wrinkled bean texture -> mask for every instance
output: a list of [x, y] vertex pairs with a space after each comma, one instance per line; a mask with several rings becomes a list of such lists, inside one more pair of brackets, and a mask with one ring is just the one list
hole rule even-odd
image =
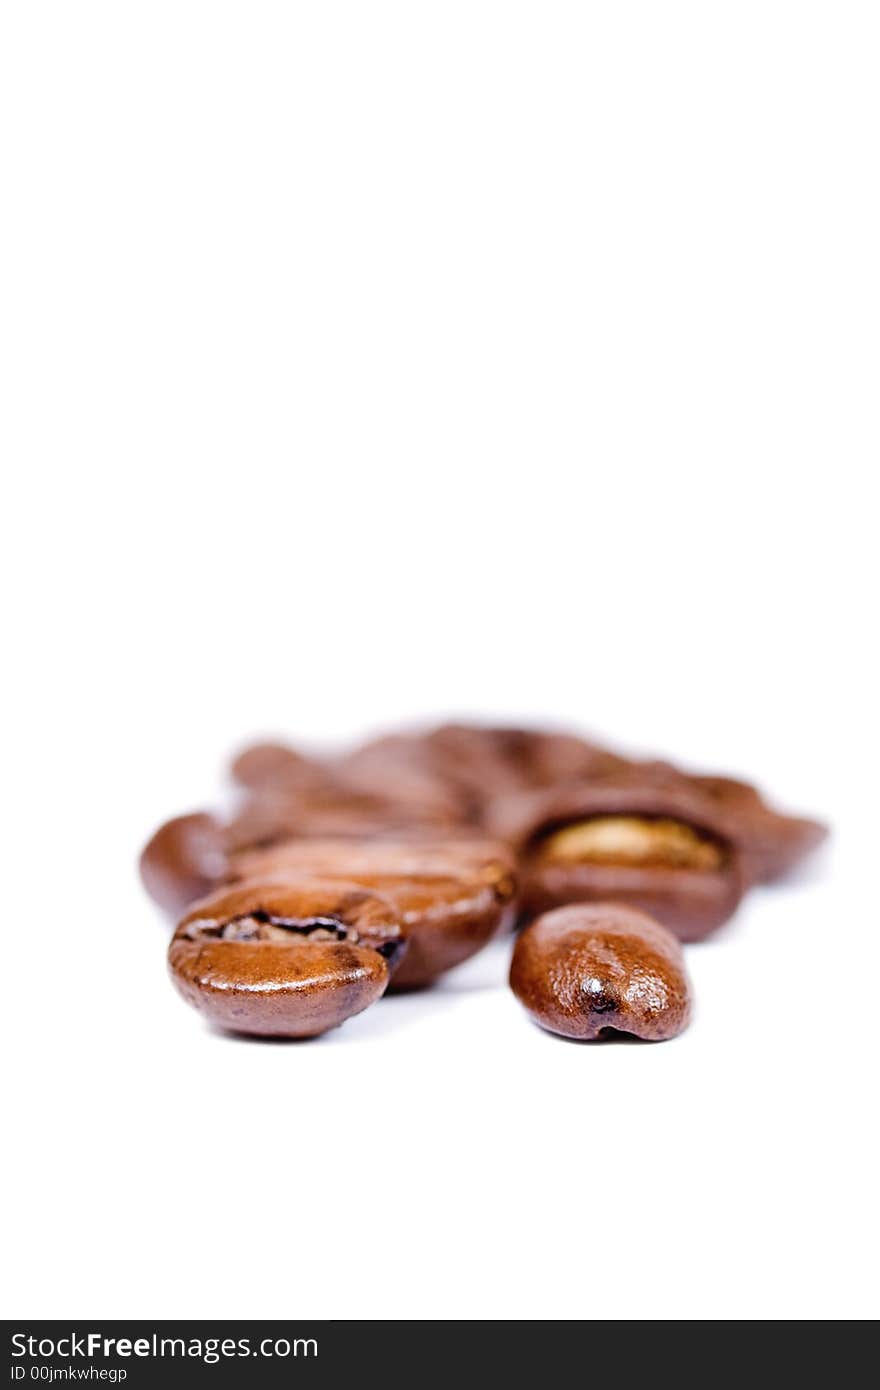
[[302, 878], [294, 884], [255, 880], [217, 892], [191, 908], [179, 924], [168, 951], [171, 977], [183, 997], [220, 1027], [248, 1034], [294, 1038], [315, 1037], [363, 1010], [381, 996], [405, 947], [397, 911], [391, 902], [357, 884]]
[[[722, 775], [690, 772], [661, 760], [634, 759], [565, 731], [450, 723], [420, 732], [386, 733], [328, 757], [275, 741], [242, 749], [231, 766], [238, 799], [225, 817], [200, 812], [173, 818], [155, 832], [141, 855], [140, 872], [148, 892], [173, 919], [211, 895], [248, 890], [271, 879], [291, 893], [315, 876], [380, 898], [407, 950], [396, 958], [365, 941], [302, 932], [269, 919], [194, 931], [187, 917], [172, 946], [173, 972], [180, 991], [224, 1026], [301, 1037], [341, 1021], [387, 989], [419, 989], [471, 957], [499, 932], [564, 905], [614, 902], [648, 913], [686, 942], [701, 940], [730, 919], [747, 888], [790, 872], [828, 833], [821, 823], [776, 811], [752, 784]], [[340, 968], [346, 951], [350, 974]]]
[[639, 908], [670, 927], [682, 941], [698, 941], [727, 921], [741, 899], [744, 883], [732, 825], [710, 799], [684, 783], [657, 787], [635, 778], [620, 776], [557, 791], [530, 795], [507, 807], [508, 833], [519, 847], [523, 914], [530, 917], [567, 903], [617, 901]]
[[352, 880], [377, 891], [395, 904], [407, 944], [406, 954], [394, 976], [392, 990], [421, 988], [473, 955], [513, 920], [516, 881], [512, 856], [500, 845], [476, 838], [459, 840], [436, 840], [426, 844], [376, 841], [355, 844], [342, 840], [289, 841], [274, 848], [233, 856], [229, 872], [246, 880], [254, 875], [282, 877], [310, 872]]
[[522, 932], [515, 946], [510, 973], [510, 987], [537, 1024], [550, 1031], [571, 1039], [592, 1040], [628, 1033], [644, 1040], [659, 1041], [671, 1038], [685, 1029], [691, 1013], [690, 990], [680, 946], [673, 935], [645, 914], [613, 903], [564, 907], [540, 916]]

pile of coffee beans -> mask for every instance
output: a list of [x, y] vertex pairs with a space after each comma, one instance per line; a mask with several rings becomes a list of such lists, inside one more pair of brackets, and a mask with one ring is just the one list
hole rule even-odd
[[689, 773], [665, 761], [633, 759], [570, 733], [451, 724], [420, 733], [399, 733], [372, 740], [343, 755], [317, 758], [280, 743], [246, 748], [231, 765], [239, 799], [231, 816], [197, 812], [172, 819], [158, 829], [141, 854], [141, 875], [148, 892], [177, 923], [169, 950], [170, 974], [182, 996], [220, 1027], [246, 1034], [296, 1038], [315, 1037], [375, 1003], [387, 991], [424, 988], [514, 926], [522, 927], [513, 952], [510, 987], [533, 1019], [549, 1031], [580, 1040], [627, 1034], [656, 1041], [672, 1037], [686, 1026], [692, 1002], [680, 944], [703, 939], [732, 916], [747, 888], [782, 877], [826, 837], [824, 825], [774, 810], [753, 785], [724, 776]]

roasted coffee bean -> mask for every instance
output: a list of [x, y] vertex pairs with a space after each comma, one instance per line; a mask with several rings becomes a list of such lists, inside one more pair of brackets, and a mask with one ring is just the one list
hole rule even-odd
[[332, 770], [326, 762], [303, 754], [286, 744], [267, 742], [249, 746], [237, 754], [231, 765], [232, 778], [241, 786], [253, 792], [276, 790], [303, 793], [333, 787], [336, 780]]
[[187, 905], [240, 874], [229, 874], [230, 857], [245, 852], [265, 849], [295, 838], [304, 840], [333, 838], [356, 842], [375, 839], [411, 840], [416, 843], [450, 832], [445, 817], [437, 824], [429, 810], [420, 815], [413, 807], [400, 807], [395, 801], [366, 793], [342, 792], [302, 794], [276, 786], [250, 797], [227, 824], [201, 812], [178, 818], [159, 828], [142, 853], [140, 865], [142, 879], [149, 895], [175, 918]]
[[785, 814], [774, 810], [753, 785], [733, 778], [703, 775], [690, 778], [694, 785], [715, 800], [729, 818], [735, 834], [746, 876], [752, 882], [770, 882], [786, 875], [828, 837], [828, 827], [814, 820]]
[[785, 875], [827, 838], [828, 830], [826, 826], [812, 819], [784, 814], [773, 809], [755, 786], [742, 780], [716, 774], [697, 774], [686, 772], [667, 761], [652, 760], [630, 763], [626, 769], [613, 774], [613, 780], [627, 779], [639, 784], [665, 788], [691, 788], [710, 801], [724, 817], [726, 828], [737, 850], [743, 877], [748, 884], [772, 881]]
[[291, 1038], [315, 1037], [363, 1010], [380, 997], [405, 949], [397, 910], [390, 901], [357, 885], [304, 877], [295, 883], [251, 881], [218, 891], [191, 908], [177, 928], [169, 950], [169, 966], [174, 983], [185, 999], [219, 1026], [242, 1033]]
[[450, 724], [439, 727], [424, 736], [423, 743], [429, 748], [435, 770], [458, 788], [470, 804], [472, 817], [482, 823], [492, 801], [500, 796], [581, 781], [608, 774], [626, 765], [625, 761], [601, 746], [573, 735], [529, 729]]
[[732, 830], [719, 806], [687, 784], [656, 786], [629, 776], [517, 799], [497, 814], [520, 851], [523, 911], [528, 917], [566, 903], [616, 900], [641, 909], [671, 928], [682, 941], [700, 940], [728, 919], [738, 904], [745, 886]]
[[646, 914], [614, 903], [561, 907], [538, 918], [522, 932], [515, 946], [510, 974], [511, 989], [537, 1024], [550, 1031], [572, 1039], [593, 1040], [626, 1033], [652, 1042], [670, 1039], [686, 1027], [691, 1011], [689, 984], [680, 947], [674, 936]]
[[176, 916], [191, 902], [203, 896], [226, 879], [227, 848], [223, 826], [212, 816], [205, 813], [193, 813], [169, 820], [156, 831], [142, 852], [139, 866], [142, 880], [150, 896], [167, 912]]
[[331, 794], [301, 795], [276, 790], [264, 792], [252, 798], [241, 807], [227, 827], [227, 840], [232, 850], [261, 849], [291, 839], [335, 838], [356, 839], [415, 837], [448, 832], [449, 824], [443, 817], [438, 822], [430, 808], [403, 807], [393, 799], [375, 794], [335, 791]]
[[570, 785], [614, 775], [629, 768], [628, 760], [602, 746], [574, 735], [558, 732], [543, 732], [531, 730], [520, 736], [522, 741], [520, 759], [525, 787], [537, 789]]
[[269, 850], [232, 855], [229, 872], [245, 880], [257, 875], [278, 877], [307, 873], [353, 881], [380, 892], [394, 903], [407, 943], [407, 953], [393, 979], [393, 990], [421, 987], [472, 956], [512, 921], [516, 884], [512, 858], [502, 846], [477, 838], [406, 842], [292, 841]]
[[387, 735], [367, 742], [335, 763], [335, 770], [342, 783], [353, 792], [386, 799], [400, 811], [412, 812], [420, 821], [428, 820], [436, 826], [446, 825], [451, 828], [470, 823], [470, 806], [468, 800], [436, 764], [428, 743], [421, 735]]
[[[244, 750], [233, 762], [233, 776], [245, 794], [224, 822], [202, 813], [177, 818], [158, 830], [142, 854], [141, 873], [150, 894], [175, 916], [196, 899], [233, 883], [250, 892], [255, 876], [265, 891], [299, 893], [316, 872], [337, 886], [380, 897], [409, 946], [393, 982], [398, 989], [425, 985], [478, 950], [519, 911], [524, 922], [561, 904], [615, 902], [651, 913], [685, 941], [699, 940], [724, 922], [735, 909], [746, 886], [785, 874], [826, 836], [825, 826], [775, 811], [754, 786], [729, 777], [691, 773], [662, 760], [632, 760], [577, 736], [551, 730], [448, 724], [421, 732], [384, 735], [341, 755], [315, 758], [283, 743], [262, 743]], [[371, 951], [363, 991], [382, 992], [389, 972], [372, 945], [339, 937], [332, 915], [306, 914], [310, 926], [258, 907], [229, 919], [220, 928], [175, 938], [174, 959], [208, 961], [204, 952], [219, 951], [216, 989], [177, 972], [180, 987], [227, 1026], [288, 1033], [299, 1036], [316, 1022], [304, 1007], [311, 1000], [321, 1028], [358, 1009], [354, 986], [334, 993], [332, 971], [309, 975], [314, 959], [298, 955], [287, 977], [270, 952], [319, 951]], [[245, 972], [239, 985], [221, 975], [223, 965]], [[270, 970], [263, 984], [251, 972]]]
[[523, 789], [523, 772], [518, 753], [517, 731], [512, 731], [457, 724], [442, 726], [427, 733], [423, 740], [432, 764], [440, 776], [456, 789], [472, 820], [481, 822], [487, 804], [497, 796], [514, 793]]
[[344, 756], [322, 760], [306, 757], [287, 745], [271, 743], [254, 745], [240, 753], [232, 764], [233, 778], [257, 797], [269, 796], [286, 801], [289, 811], [296, 807], [298, 820], [308, 819], [311, 814], [372, 815], [401, 822], [407, 814], [419, 822], [455, 826], [466, 821], [458, 793], [431, 767], [424, 740], [414, 735], [390, 735], [367, 742]]
[[754, 785], [739, 779], [717, 774], [696, 774], [687, 772], [667, 761], [651, 760], [630, 763], [612, 775], [615, 782], [625, 778], [636, 783], [667, 789], [671, 787], [690, 788], [709, 800], [724, 817], [727, 829], [738, 852], [743, 877], [747, 884], [775, 881], [788, 873], [827, 838], [828, 828], [816, 820], [782, 813], [772, 808]]

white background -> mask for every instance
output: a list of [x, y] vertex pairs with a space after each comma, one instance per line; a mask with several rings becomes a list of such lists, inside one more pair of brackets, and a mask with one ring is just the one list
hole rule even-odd
[[[4, 509], [6, 917], [3, 1011], [11, 1078], [5, 1169], [9, 1317], [861, 1317], [876, 1313], [876, 1038], [878, 1022], [876, 647], [878, 378], [878, 9], [870, 3], [333, 3], [10, 3], [0, 30], [3, 453], [11, 495]], [[476, 959], [429, 996], [388, 1001], [313, 1046], [260, 1045], [217, 1037], [177, 999], [164, 975], [165, 928], [134, 878], [138, 847], [160, 818], [221, 797], [223, 756], [252, 733], [338, 741], [387, 724], [453, 713], [566, 721], [621, 743], [755, 776], [785, 803], [834, 821], [834, 845], [791, 885], [754, 895], [728, 929], [688, 956], [699, 1009], [690, 1031], [672, 1045], [573, 1047], [537, 1031], [505, 988], [506, 950]]]

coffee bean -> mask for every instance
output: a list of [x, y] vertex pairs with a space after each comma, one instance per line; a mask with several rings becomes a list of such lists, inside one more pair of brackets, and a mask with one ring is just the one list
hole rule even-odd
[[629, 773], [572, 788], [520, 798], [507, 806], [507, 830], [520, 852], [523, 912], [527, 917], [572, 902], [619, 901], [641, 909], [671, 928], [682, 941], [695, 941], [709, 934], [729, 918], [741, 899], [744, 883], [733, 831], [721, 809], [711, 799], [683, 781], [659, 786]]
[[[721, 775], [691, 773], [663, 760], [630, 759], [584, 738], [558, 731], [459, 724], [372, 738], [344, 754], [316, 757], [279, 742], [244, 748], [231, 767], [241, 798], [226, 821], [203, 813], [175, 818], [156, 832], [141, 857], [141, 874], [150, 894], [175, 916], [205, 894], [224, 895], [255, 891], [303, 895], [316, 874], [337, 888], [381, 898], [395, 933], [379, 945], [342, 933], [334, 915], [315, 910], [292, 915], [257, 903], [209, 929], [201, 916], [193, 933], [189, 912], [172, 946], [175, 975], [183, 992], [226, 1026], [298, 1036], [333, 1026], [383, 990], [422, 987], [471, 956], [518, 914], [522, 923], [562, 905], [616, 903], [649, 913], [686, 942], [704, 938], [733, 914], [746, 887], [785, 874], [827, 835], [825, 826], [776, 811], [751, 784]], [[619, 998], [598, 975], [584, 983], [594, 1017], [614, 1016]], [[342, 988], [342, 952], [369, 952], [358, 995], [352, 979]], [[334, 959], [338, 978], [325, 960], [319, 985], [314, 951]], [[402, 936], [409, 948], [391, 980]]]
[[784, 814], [773, 809], [754, 786], [733, 778], [717, 776], [692, 776], [691, 781], [702, 791], [714, 799], [723, 810], [732, 825], [747, 879], [751, 882], [771, 882], [786, 875], [827, 838], [829, 829], [823, 824], [811, 819]]
[[363, 1010], [381, 996], [406, 948], [397, 910], [390, 901], [355, 884], [302, 877], [296, 884], [254, 880], [218, 891], [192, 907], [179, 924], [169, 948], [169, 965], [173, 981], [184, 998], [219, 1026], [242, 1033], [291, 1038], [315, 1037]]
[[604, 776], [625, 765], [625, 761], [601, 746], [570, 734], [512, 727], [496, 727], [449, 723], [423, 736], [423, 742], [429, 751], [433, 767], [445, 779], [458, 787], [471, 806], [473, 819], [483, 824], [489, 806], [497, 797]]
[[378, 784], [372, 790], [346, 782], [335, 782], [330, 785], [300, 789], [274, 784], [250, 796], [238, 810], [227, 827], [230, 846], [237, 849], [265, 847], [294, 837], [307, 838], [345, 837], [349, 839], [445, 833], [450, 829], [450, 817], [429, 800], [398, 799], [392, 778], [386, 786]]
[[267, 742], [249, 746], [240, 751], [233, 760], [230, 769], [233, 779], [241, 786], [255, 792], [277, 789], [302, 792], [333, 786], [335, 781], [332, 771], [326, 762], [303, 754], [286, 744]]
[[753, 784], [724, 775], [687, 773], [666, 760], [635, 761], [613, 775], [615, 780], [625, 778], [637, 784], [665, 789], [689, 789], [713, 804], [714, 812], [723, 815], [727, 834], [737, 850], [744, 881], [748, 884], [774, 881], [788, 873], [827, 838], [828, 828], [816, 820], [782, 813], [773, 808]]
[[512, 920], [516, 884], [513, 861], [504, 847], [479, 838], [411, 842], [375, 841], [356, 843], [344, 840], [296, 840], [262, 851], [232, 855], [229, 873], [244, 880], [256, 876], [283, 878], [305, 873], [348, 880], [376, 890], [394, 903], [407, 943], [407, 954], [393, 978], [392, 989], [423, 987], [476, 953]]
[[689, 986], [681, 949], [673, 935], [644, 913], [614, 903], [562, 907], [537, 918], [522, 932], [515, 946], [510, 974], [510, 987], [535, 1021], [549, 1031], [574, 1039], [591, 1040], [627, 1033], [652, 1042], [672, 1038], [686, 1027], [690, 1014]]
[[206, 813], [194, 813], [172, 819], [157, 829], [143, 851], [140, 860], [141, 878], [150, 896], [172, 916], [176, 916], [191, 902], [205, 895], [226, 878], [227, 853], [224, 829], [218, 820]]
[[421, 823], [429, 823], [439, 828], [469, 824], [470, 808], [468, 800], [438, 766], [426, 739], [418, 735], [386, 735], [365, 743], [335, 763], [335, 770], [342, 783], [353, 792], [387, 799], [398, 811], [410, 813]]

